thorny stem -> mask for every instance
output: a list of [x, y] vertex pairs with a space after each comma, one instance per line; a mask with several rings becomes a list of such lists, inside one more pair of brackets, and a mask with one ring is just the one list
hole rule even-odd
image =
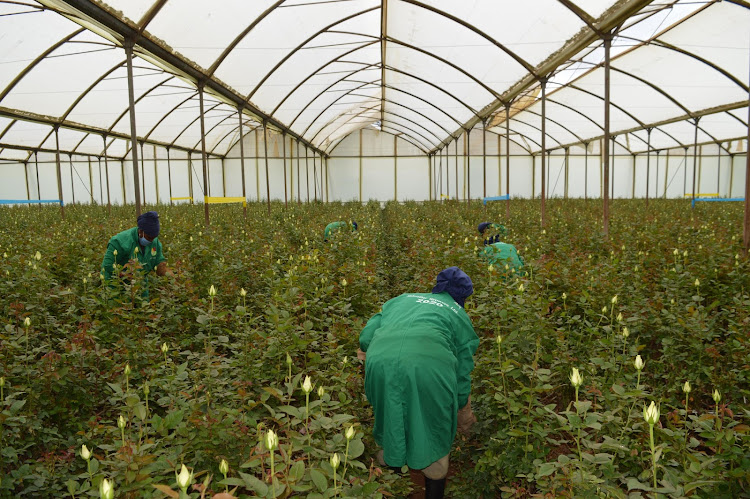
[[650, 444], [652, 455], [653, 484], [655, 490], [657, 487], [656, 468], [655, 455], [654, 448], [655, 450], [654, 442], [653, 429], [653, 425], [649, 424], [650, 436]]
[[[582, 455], [580, 447], [580, 442], [581, 436], [580, 436], [582, 420], [578, 426], [578, 435], [576, 441], [579, 458], [579, 466], [583, 465], [582, 460]], [[575, 387], [576, 405], [576, 413], [579, 413], [578, 409], [579, 397], [579, 387]], [[579, 468], [581, 476], [581, 482], [583, 482], [583, 477], [582, 468]]]

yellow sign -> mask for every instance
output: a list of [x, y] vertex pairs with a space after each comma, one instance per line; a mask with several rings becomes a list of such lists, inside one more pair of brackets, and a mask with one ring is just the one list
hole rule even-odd
[[208, 196], [203, 199], [206, 204], [218, 204], [237, 203], [241, 203], [246, 207], [246, 199], [243, 197], [216, 197]]

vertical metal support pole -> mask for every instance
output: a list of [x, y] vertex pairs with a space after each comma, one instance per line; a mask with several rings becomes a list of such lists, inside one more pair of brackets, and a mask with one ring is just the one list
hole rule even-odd
[[433, 196], [433, 191], [434, 187], [433, 180], [433, 155], [429, 153], [427, 157], [428, 161], [428, 200], [432, 202]]
[[616, 136], [613, 136], [612, 139], [611, 160], [610, 179], [610, 187], [611, 191], [610, 195], [610, 199], [614, 199], [614, 177], [616, 162]]
[[294, 200], [294, 149], [293, 142], [294, 138], [290, 137], [290, 184], [289, 186], [290, 190], [290, 201], [293, 202]]
[[188, 172], [188, 182], [190, 202], [191, 205], [194, 204], [193, 185], [192, 159], [192, 151], [188, 151], [188, 160], [187, 164]]
[[721, 152], [722, 148], [721, 145], [721, 141], [717, 143], [718, 148], [717, 171], [717, 187], [716, 191], [717, 193], [717, 197], [721, 197], [720, 186], [721, 164]]
[[498, 176], [498, 185], [497, 194], [498, 196], [502, 195], [502, 155], [504, 154], [501, 146], [502, 142], [502, 137], [498, 132], [497, 137], [497, 154]]
[[[37, 151], [34, 151], [35, 173], [36, 177], [37, 191], [37, 196], [38, 200], [41, 200], [41, 189], [39, 177], [38, 162], [38, 158]], [[40, 209], [42, 207], [41, 202], [39, 205]]]
[[258, 131], [258, 127], [254, 128], [255, 148], [255, 159], [256, 181], [256, 199], [259, 203], [260, 199], [260, 195], [259, 172], [259, 146]]
[[666, 158], [665, 173], [663, 185], [664, 185], [663, 194], [663, 198], [666, 199], [667, 190], [669, 174], [669, 160], [670, 158], [669, 149], [667, 149], [666, 154]]
[[54, 129], [55, 133], [56, 151], [55, 155], [56, 161], [56, 170], [58, 190], [58, 198], [60, 201], [60, 205], [61, 217], [64, 221], [65, 216], [62, 187], [61, 168], [60, 156], [59, 141], [59, 126], [55, 126]]
[[456, 201], [459, 201], [458, 177], [458, 138], [456, 138], [455, 145], [455, 181], [456, 197]]
[[657, 157], [656, 158], [656, 171], [655, 186], [655, 190], [654, 199], [658, 198], [659, 184], [659, 168], [660, 164], [659, 163], [661, 150], [657, 150], [656, 153]]
[[72, 154], [69, 154], [69, 166], [71, 182], [72, 202], [74, 204], [76, 203], [75, 196], [74, 184], [73, 165], [72, 158]]
[[532, 155], [532, 194], [531, 196], [532, 200], [536, 198], [535, 193], [536, 195], [536, 161], [537, 157], [536, 155]]
[[[132, 40], [126, 40], [123, 45], [125, 49], [126, 54], [128, 87], [129, 107], [130, 127], [131, 131], [131, 147], [134, 182], [136, 212], [136, 216], [141, 215], [140, 180], [138, 170], [138, 162], [137, 139], [135, 110], [134, 97], [133, 72], [132, 58], [134, 43]], [[125, 203], [125, 197], [122, 202]]]
[[[122, 202], [123, 207], [126, 203], [126, 198], [125, 175], [125, 162], [124, 157], [120, 162], [121, 175], [120, 180], [121, 180]], [[127, 141], [126, 146], [126, 152], [130, 147], [130, 141]]]
[[28, 175], [28, 162], [24, 162], [24, 168], [25, 184], [27, 196], [27, 200], [31, 201], [30, 194], [29, 184]]
[[[695, 118], [694, 136], [693, 157], [693, 170], [692, 189], [692, 193], [691, 200], [695, 200], [696, 188], [697, 161], [697, 153], [698, 147], [697, 142], [698, 126], [700, 118]], [[691, 202], [691, 207], [694, 208], [695, 204]]]
[[157, 157], [157, 152], [156, 145], [153, 145], [154, 165], [155, 193], [156, 191], [156, 202], [157, 206], [160, 203], [159, 188], [158, 170]]
[[649, 192], [650, 170], [650, 154], [651, 148], [650, 144], [651, 134], [652, 129], [648, 127], [647, 132], [647, 161], [646, 184], [646, 205], [648, 208], [649, 200]]
[[568, 200], [569, 192], [569, 147], [564, 147], [565, 153], [565, 177], [564, 194], [564, 198]]
[[[203, 170], [204, 195], [209, 195], [208, 186], [208, 162], [206, 152], [205, 134], [204, 103], [203, 91], [204, 85], [201, 81], [198, 86], [199, 94], [201, 141], [201, 154]], [[209, 204], [204, 198], [204, 213], [206, 226], [210, 226]]]
[[90, 200], [90, 204], [94, 205], [93, 188], [93, 176], [91, 162], [91, 158], [89, 155], [87, 158], [88, 163], [89, 177], [89, 188]]
[[545, 172], [546, 143], [546, 79], [541, 79], [541, 121], [541, 172], [542, 176], [541, 181], [541, 224], [544, 228], [546, 224], [546, 214], [545, 210], [546, 196], [546, 190], [545, 186], [546, 178]]
[[171, 174], [171, 165], [170, 148], [168, 147], [166, 149], [167, 155], [167, 159], [168, 181], [169, 203], [170, 207], [174, 204], [172, 199], [173, 195], [172, 191]]
[[221, 156], [221, 160], [222, 180], [222, 192], [223, 196], [227, 197], [226, 188], [226, 177], [225, 162], [225, 158]]
[[242, 108], [239, 106], [237, 110], [238, 114], [239, 138], [240, 150], [241, 181], [242, 183], [242, 195], [244, 200], [243, 207], [243, 215], [246, 220], [247, 218], [247, 204], [246, 183], [245, 172], [244, 137], [243, 131]]
[[398, 201], [397, 193], [398, 191], [398, 179], [397, 162], [398, 158], [397, 145], [397, 141], [398, 139], [396, 135], [394, 135], [394, 201]]
[[306, 144], [305, 147], [305, 157], [306, 175], [306, 179], [307, 199], [307, 203], [311, 202], [310, 201], [309, 190], [309, 171], [308, 152], [308, 148]]
[[362, 184], [363, 162], [363, 145], [362, 128], [359, 131], [359, 200], [362, 204]]
[[584, 143], [585, 164], [584, 185], [584, 199], [587, 200], [588, 198], [588, 147], [589, 143], [585, 142]]
[[447, 143], [445, 147], [446, 177], [446, 195], [448, 200], [450, 200], [450, 182], [449, 159], [449, 146]]
[[471, 196], [471, 187], [470, 166], [471, 168], [470, 159], [471, 155], [470, 146], [470, 140], [471, 128], [465, 132], [465, 139], [464, 146], [465, 156], [466, 172], [465, 183], [465, 187], [467, 206], [470, 206]]
[[102, 206], [104, 205], [103, 200], [104, 191], [103, 188], [102, 172], [101, 163], [101, 157], [97, 157], [98, 163], [99, 176], [100, 192], [100, 200], [99, 204]]
[[141, 182], [142, 192], [142, 197], [141, 199], [144, 206], [148, 203], [146, 202], [145, 185], [145, 163], [144, 144], [142, 141], [140, 144], [141, 151], [140, 152]]
[[700, 194], [701, 185], [702, 169], [702, 165], [703, 157], [702, 150], [703, 146], [701, 145], [702, 146], [698, 146], [698, 176], [697, 185], [698, 193]]
[[[748, 125], [748, 133], [745, 151], [746, 155], [745, 189], [745, 199], [743, 239], [743, 253], [745, 258], [747, 258], [750, 247], [750, 127]], [[748, 109], [748, 124], [750, 125], [750, 108]]]
[[686, 186], [687, 172], [687, 154], [688, 148], [684, 146], [683, 167], [683, 196], [687, 194]]
[[284, 184], [284, 195], [285, 209], [288, 208], [288, 187], [287, 183], [286, 154], [286, 139], [285, 132], [282, 132], [282, 148], [283, 162]]
[[728, 197], [732, 197], [733, 188], [734, 168], [734, 157], [735, 156], [730, 153], [729, 155], [730, 159], [730, 179], [729, 186]]
[[631, 155], [632, 159], [632, 177], [631, 198], [635, 199], [636, 174], [636, 164], [637, 156], [635, 153]]
[[604, 136], [603, 143], [606, 146], [603, 152], [604, 157], [603, 160], [604, 176], [603, 183], [603, 226], [604, 234], [608, 239], [609, 231], [609, 159], [610, 153], [609, 149], [610, 129], [610, 52], [612, 36], [610, 32], [604, 36], [604, 48], [605, 52], [604, 73], [605, 82], [604, 83]]
[[264, 141], [263, 139], [264, 147], [265, 173], [266, 175], [267, 201], [267, 209], [269, 216], [271, 213], [270, 186], [269, 174], [268, 151], [268, 135], [269, 137], [266, 120], [264, 120], [262, 124], [263, 125]]
[[317, 155], [314, 151], [313, 158], [313, 174], [314, 186], [313, 184], [314, 190], [314, 201], [317, 202], [317, 191], [318, 185], [317, 170], [316, 163]]
[[300, 181], [300, 161], [299, 144], [299, 140], [297, 140], [297, 193], [298, 195], [297, 200], [298, 204], [301, 204]]
[[[509, 135], [510, 127], [509, 129], [510, 115], [510, 103], [507, 103], [505, 107], [506, 113], [506, 145], [505, 149], [506, 163], [506, 194], [507, 198], [506, 203], [506, 218], [510, 218], [510, 178], [509, 174], [510, 158], [510, 142]], [[499, 134], [498, 137], [499, 140]], [[498, 152], [499, 155], [499, 149]], [[533, 198], [533, 192], [532, 195]]]
[[484, 120], [482, 128], [482, 146], [483, 168], [483, 198], [487, 198], [486, 173], [486, 128], [487, 120]]
[[[325, 157], [325, 200], [327, 204], [329, 201], [329, 181], [330, 175], [329, 168], [328, 157]], [[323, 158], [322, 154], [320, 158]]]

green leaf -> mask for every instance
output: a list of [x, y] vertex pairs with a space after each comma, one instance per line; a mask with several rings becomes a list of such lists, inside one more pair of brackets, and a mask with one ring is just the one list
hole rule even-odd
[[362, 487], [362, 491], [361, 492], [363, 496], [368, 496], [374, 493], [378, 490], [379, 484], [376, 482], [369, 482]]
[[349, 447], [349, 459], [354, 459], [360, 456], [364, 453], [365, 448], [364, 443], [358, 438], [351, 441]]
[[254, 476], [240, 472], [239, 473], [246, 486], [260, 496], [266, 496], [268, 493], [268, 485]]
[[219, 482], [220, 485], [235, 486], [244, 486], [246, 485], [245, 481], [242, 480], [238, 478], [233, 477], [229, 477]]
[[328, 487], [326, 478], [324, 474], [319, 471], [315, 469], [311, 469], [310, 474], [313, 481], [318, 488], [320, 492], [325, 492]]
[[632, 477], [627, 480], [627, 486], [628, 490], [649, 490], [650, 488], [649, 486], [640, 482], [636, 479], [636, 478]]
[[184, 416], [184, 412], [182, 410], [178, 410], [169, 413], [163, 420], [163, 427], [168, 430], [173, 428], [181, 422]]
[[537, 477], [542, 477], [550, 475], [556, 470], [556, 467], [554, 463], [543, 463], [539, 468], [537, 472]]
[[292, 466], [289, 471], [288, 478], [293, 481], [297, 481], [304, 475], [305, 467], [305, 462], [300, 460], [295, 462]]
[[134, 413], [141, 421], [145, 421], [145, 420], [147, 416], [146, 410], [144, 405], [140, 404], [138, 404], [134, 409]]

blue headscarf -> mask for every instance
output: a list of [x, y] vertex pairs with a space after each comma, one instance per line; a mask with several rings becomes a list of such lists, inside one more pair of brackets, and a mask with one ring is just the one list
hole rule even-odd
[[478, 230], [480, 234], [483, 234], [486, 229], [489, 226], [493, 224], [490, 222], [483, 222], [478, 225]]
[[146, 235], [156, 238], [159, 234], [160, 230], [160, 226], [159, 217], [156, 211], [150, 211], [142, 214], [137, 218], [137, 224], [138, 228], [144, 231]]
[[467, 274], [458, 267], [454, 266], [443, 270], [437, 275], [437, 283], [432, 290], [433, 294], [444, 292], [448, 292], [460, 307], [464, 307], [465, 299], [473, 293], [473, 285], [471, 280]]

